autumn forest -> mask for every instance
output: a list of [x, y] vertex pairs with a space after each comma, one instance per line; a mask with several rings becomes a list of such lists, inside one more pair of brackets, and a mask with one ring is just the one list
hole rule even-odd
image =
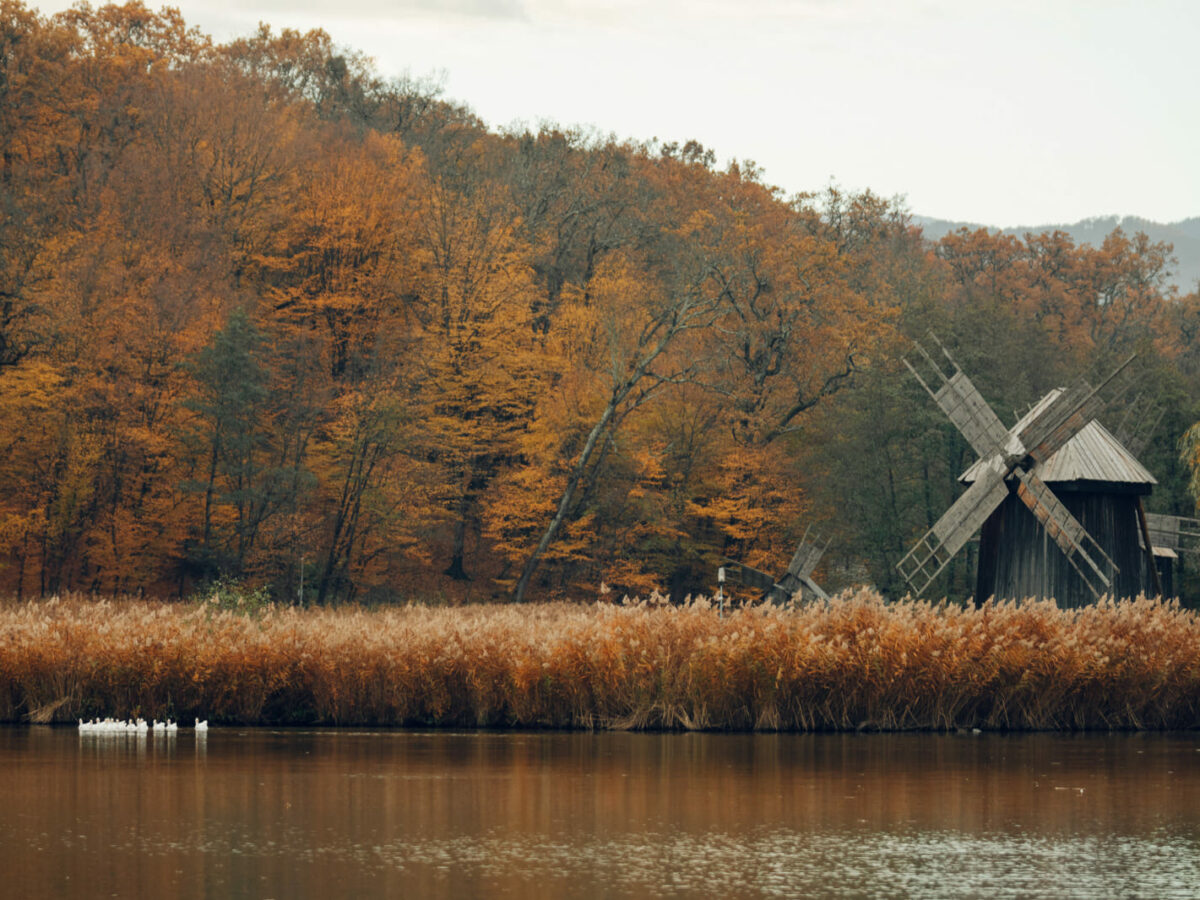
[[[43, 15], [15, 0], [0, 3], [0, 594], [29, 598], [62, 592], [184, 598], [216, 582], [239, 583], [282, 601], [375, 603], [595, 597], [603, 584], [618, 595], [710, 593], [722, 558], [780, 571], [808, 527], [830, 541], [818, 578], [831, 589], [870, 583], [892, 598], [905, 593], [894, 563], [951, 502], [972, 452], [901, 364], [914, 339], [935, 331], [1008, 424], [1051, 387], [1106, 372], [1135, 351], [1127, 385], [1101, 421], [1145, 445], [1140, 457], [1158, 480], [1150, 510], [1195, 515], [1200, 414], [1200, 293], [1170, 287], [1171, 247], [1116, 230], [1096, 248], [1058, 232], [1015, 237], [965, 229], [927, 241], [901, 201], [827, 186], [787, 197], [751, 161], [718, 165], [716, 153], [692, 141], [633, 141], [545, 124], [534, 131], [492, 130], [427, 79], [388, 78], [323, 32], [259, 31], [218, 45], [170, 12], [132, 4]], [[965, 599], [973, 590], [971, 553], [952, 563], [931, 592]], [[1195, 595], [1199, 579], [1185, 570], [1177, 586]]]

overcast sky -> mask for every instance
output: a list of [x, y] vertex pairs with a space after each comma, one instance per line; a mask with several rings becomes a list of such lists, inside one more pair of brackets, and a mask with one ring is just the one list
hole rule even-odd
[[[1093, 215], [1137, 215], [1164, 222], [1200, 215], [1200, 7], [1198, 0], [689, 0], [209, 0], [177, 3], [187, 20], [221, 41], [250, 32], [261, 20], [276, 28], [323, 28], [340, 44], [369, 54], [383, 74], [443, 75], [446, 96], [464, 102], [493, 127], [554, 121], [637, 139], [698, 140], [715, 151], [720, 161], [754, 159], [769, 180], [790, 192], [820, 189], [828, 183], [905, 197], [913, 213], [1005, 227], [1070, 222]], [[70, 3], [26, 1], [47, 14]]]

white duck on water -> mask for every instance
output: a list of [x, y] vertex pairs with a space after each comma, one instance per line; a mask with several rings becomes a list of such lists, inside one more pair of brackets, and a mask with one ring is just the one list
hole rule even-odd
[[[93, 719], [86, 721], [78, 718], [78, 729], [79, 733], [98, 734], [130, 734], [139, 735], [144, 734], [152, 730], [156, 733], [174, 734], [178, 732], [178, 723], [168, 720], [164, 723], [154, 719], [153, 725], [140, 718], [131, 721], [127, 720], [115, 720], [110, 717], [100, 720]], [[199, 732], [207, 732], [208, 728], [207, 720], [203, 721], [196, 719], [195, 730]]]

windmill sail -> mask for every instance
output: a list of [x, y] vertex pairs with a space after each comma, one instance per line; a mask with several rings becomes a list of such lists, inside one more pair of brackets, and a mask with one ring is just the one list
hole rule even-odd
[[1062, 447], [1092, 419], [1102, 406], [1093, 389], [1085, 382], [1081, 382], [1053, 399], [1040, 414], [1033, 418], [1019, 434], [1018, 438], [1029, 451], [1029, 455], [1037, 463], [1044, 462]]
[[1142, 394], [1138, 394], [1125, 408], [1118, 423], [1115, 434], [1120, 443], [1135, 457], [1141, 456], [1165, 415], [1167, 409], [1163, 405], [1146, 402]]
[[937, 339], [930, 335], [954, 370], [948, 377], [942, 368], [918, 342], [917, 348], [940, 383], [936, 389], [930, 386], [913, 365], [905, 358], [904, 363], [938, 405], [956, 426], [980, 457], [987, 457], [1008, 438], [1008, 431], [994, 412], [987, 404], [973, 384]]
[[810, 576], [828, 545], [809, 542], [806, 531], [791, 559], [787, 571], [778, 581], [767, 573], [744, 564], [730, 561], [725, 564], [727, 578], [733, 583], [746, 586], [762, 592], [763, 598], [779, 603], [785, 602], [804, 590], [821, 599], [829, 599], [828, 595]]
[[1018, 467], [1014, 473], [1020, 483], [1016, 494], [1043, 526], [1093, 593], [1098, 598], [1111, 587], [1111, 579], [1091, 554], [1099, 556], [1111, 571], [1117, 571], [1116, 565], [1070, 512], [1037, 476]]
[[803, 539], [798, 546], [788, 567], [787, 573], [798, 577], [802, 577], [810, 575], [823, 554], [828, 544], [822, 545], [811, 543]]
[[1104, 405], [1098, 394], [1106, 385], [1119, 375], [1132, 360], [1132, 355], [1096, 388], [1092, 388], [1087, 382], [1082, 381], [1057, 396], [1018, 433], [1018, 438], [1036, 464], [1044, 462], [1075, 436], [1081, 430], [1101, 411]]
[[1008, 495], [1009, 489], [1005, 481], [1006, 471], [998, 454], [989, 461], [975, 481], [900, 561], [897, 566], [902, 575], [916, 594], [920, 595]]
[[[778, 583], [770, 574], [744, 564], [728, 561], [725, 566], [727, 579], [734, 584], [740, 584], [759, 592], [763, 599], [776, 603], [784, 603], [791, 599], [800, 588], [799, 581], [786, 574]], [[827, 598], [821, 590], [819, 596]]]
[[770, 591], [777, 585], [774, 577], [767, 573], [745, 564], [730, 560], [725, 562], [726, 576], [731, 583], [743, 585], [764, 592]]
[[828, 594], [811, 578], [811, 574], [829, 544], [821, 545], [809, 542], [804, 538], [798, 546], [789, 565], [787, 572], [780, 580], [779, 585], [791, 596], [804, 587], [821, 599], [828, 599]]
[[825, 600], [829, 600], [829, 595], [809, 576], [801, 576], [800, 579], [802, 583], [820, 599]]

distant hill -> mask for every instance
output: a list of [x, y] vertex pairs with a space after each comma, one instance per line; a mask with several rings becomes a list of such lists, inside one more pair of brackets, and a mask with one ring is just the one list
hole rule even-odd
[[975, 223], [951, 221], [922, 216], [913, 216], [914, 223], [922, 227], [927, 238], [937, 240], [946, 234], [964, 227], [972, 230], [983, 228], [1020, 237], [1027, 233], [1039, 234], [1047, 231], [1060, 230], [1069, 233], [1076, 242], [1099, 246], [1107, 235], [1119, 226], [1129, 235], [1144, 231], [1153, 241], [1164, 241], [1174, 245], [1173, 256], [1179, 261], [1172, 268], [1171, 282], [1184, 294], [1195, 290], [1200, 279], [1200, 216], [1168, 224], [1164, 224], [1132, 216], [1113, 216], [1089, 218], [1072, 224], [1052, 224], [999, 229]]

